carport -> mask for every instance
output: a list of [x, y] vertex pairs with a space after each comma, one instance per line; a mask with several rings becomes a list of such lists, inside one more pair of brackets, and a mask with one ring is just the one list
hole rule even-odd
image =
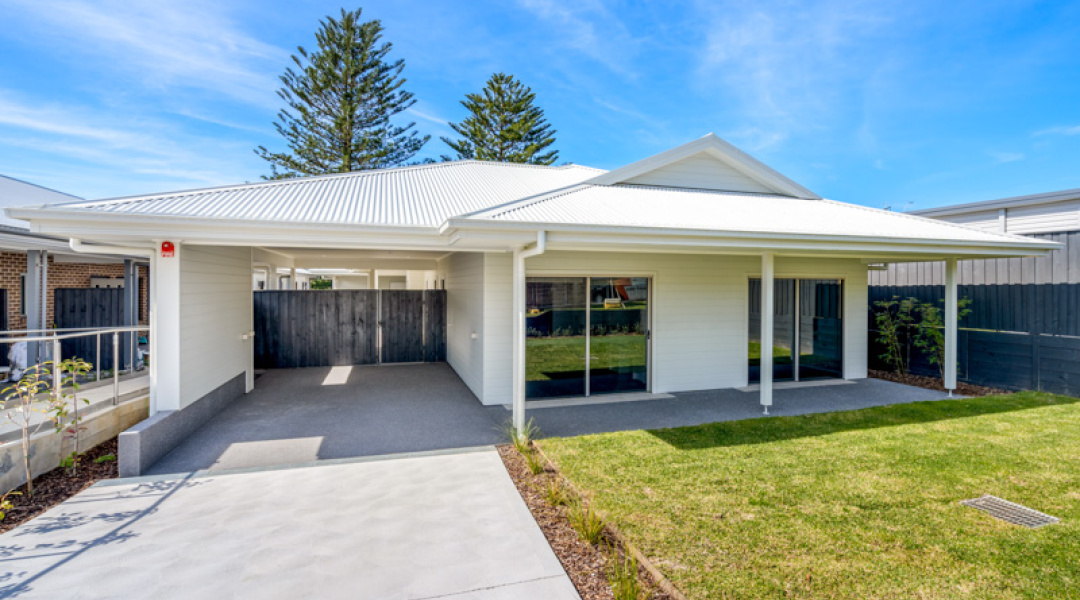
[[147, 475], [208, 470], [212, 471], [311, 463], [315, 461], [487, 445], [504, 441], [500, 418], [509, 419], [508, 411], [483, 406], [446, 363], [270, 369], [257, 376], [253, 391], [235, 400], [146, 471]]

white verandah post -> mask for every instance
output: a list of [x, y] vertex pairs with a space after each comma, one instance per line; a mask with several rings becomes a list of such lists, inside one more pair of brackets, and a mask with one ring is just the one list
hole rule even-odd
[[775, 262], [773, 253], [766, 253], [762, 255], [761, 281], [761, 312], [760, 359], [760, 402], [764, 409], [764, 414], [768, 414], [768, 407], [772, 405], [773, 385], [774, 306], [775, 302], [774, 271]]
[[525, 425], [525, 363], [524, 351], [525, 339], [525, 298], [526, 292], [525, 263], [521, 248], [513, 251], [513, 268], [512, 279], [513, 291], [512, 295], [514, 322], [512, 340], [513, 380], [512, 411], [512, 423], [515, 430], [521, 434]]
[[950, 398], [957, 385], [958, 345], [958, 301], [957, 262], [956, 258], [946, 259], [945, 274], [945, 303], [944, 326], [944, 387], [948, 390]]

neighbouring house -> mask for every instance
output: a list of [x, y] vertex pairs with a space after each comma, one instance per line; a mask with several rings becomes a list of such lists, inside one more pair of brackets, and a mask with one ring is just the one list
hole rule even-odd
[[[11, 332], [123, 324], [126, 318], [132, 324], [148, 322], [149, 290], [147, 260], [134, 257], [73, 249], [67, 237], [31, 232], [26, 222], [4, 216], [0, 220], [0, 330]], [[0, 208], [30, 204], [59, 204], [83, 201], [77, 197], [8, 177], [0, 175]], [[132, 290], [130, 315], [126, 316], [116, 303], [98, 303], [90, 298], [108, 294], [82, 293], [75, 290], [122, 289], [137, 281]], [[3, 350], [0, 364], [7, 364], [7, 351]]]
[[[754, 386], [767, 412], [776, 381], [867, 377], [868, 267], [881, 263], [945, 261], [947, 353], [956, 358], [957, 260], [1049, 255], [1056, 243], [826, 200], [712, 134], [610, 172], [576, 165], [546, 166], [462, 161], [101, 200], [8, 209], [8, 215], [29, 221], [34, 232], [100, 244], [99, 250], [147, 256], [151, 264], [151, 417], [120, 445], [147, 465], [172, 441], [254, 386], [256, 360], [278, 359], [283, 366], [446, 360], [483, 405], [511, 405], [514, 424], [522, 427], [530, 404], [552, 397], [655, 393]], [[424, 290], [252, 291], [253, 268], [272, 259], [288, 267], [434, 273]], [[955, 389], [956, 369], [948, 370], [944, 383]]]
[[[972, 299], [971, 312], [961, 323], [958, 352], [961, 378], [972, 383], [1015, 389], [1034, 389], [1080, 396], [1080, 304], [1080, 188], [920, 210], [909, 214], [962, 225], [985, 232], [1013, 234], [1058, 243], [1059, 247], [1042, 256], [961, 260], [958, 264], [959, 295]], [[916, 297], [923, 301], [940, 302], [944, 296], [944, 263], [939, 262], [893, 263], [870, 272], [871, 301], [900, 297]], [[915, 354], [912, 367], [918, 373], [935, 373], [932, 367], [921, 362]]]

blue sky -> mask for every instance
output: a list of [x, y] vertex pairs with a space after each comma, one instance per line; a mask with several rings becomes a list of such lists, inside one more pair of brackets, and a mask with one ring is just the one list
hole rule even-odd
[[[532, 87], [556, 130], [561, 160], [611, 169], [713, 131], [818, 193], [839, 200], [900, 210], [1080, 187], [1080, 2], [789, 2], [625, 2], [594, 0], [410, 1], [363, 2], [364, 17], [382, 20], [417, 101], [409, 117], [434, 138], [420, 155], [436, 157], [448, 150], [437, 137], [450, 133], [445, 123], [465, 116], [458, 101], [497, 70], [514, 74]], [[255, 146], [283, 147], [271, 124], [279, 107], [277, 78], [297, 45], [311, 46], [319, 18], [340, 11], [340, 3], [257, 0], [142, 2], [104, 0], [0, 1], [0, 173], [90, 198], [255, 181], [269, 169], [252, 151]]]

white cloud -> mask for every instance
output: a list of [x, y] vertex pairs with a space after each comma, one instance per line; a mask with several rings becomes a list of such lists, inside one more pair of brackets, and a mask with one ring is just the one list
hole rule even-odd
[[987, 153], [999, 163], [1006, 163], [1019, 161], [1024, 159], [1025, 157], [1024, 153], [1006, 152], [989, 152]]
[[1033, 136], [1056, 135], [1064, 135], [1068, 136], [1075, 135], [1080, 135], [1080, 125], [1075, 126], [1059, 126], [1037, 131], [1032, 134]]
[[253, 38], [231, 21], [223, 9], [229, 4], [199, 0], [192, 2], [130, 2], [122, 0], [70, 0], [47, 2], [19, 0], [5, 10], [21, 11], [27, 26], [39, 28], [33, 35], [36, 39], [47, 40], [51, 49], [67, 49], [73, 58], [83, 61], [90, 57], [137, 80], [145, 88], [162, 91], [175, 87], [195, 88], [250, 104], [271, 107], [279, 103], [274, 91], [279, 86], [275, 77], [287, 63], [289, 52]]
[[257, 158], [250, 152], [255, 143], [245, 140], [226, 140], [193, 135], [160, 120], [144, 118], [134, 120], [124, 115], [68, 104], [43, 104], [16, 98], [10, 93], [0, 90], [0, 158], [9, 172], [25, 172], [33, 169], [50, 173], [48, 181], [55, 187], [86, 197], [230, 183], [257, 167]]
[[796, 131], [828, 130], [834, 126], [833, 120], [851, 109], [853, 97], [858, 98], [865, 86], [873, 84], [876, 72], [889, 62], [887, 44], [875, 46], [871, 43], [893, 19], [879, 5], [827, 2], [804, 8], [785, 2], [765, 2], [742, 5], [703, 3], [699, 6], [705, 42], [698, 52], [696, 82], [704, 91], [720, 94], [732, 107], [738, 118], [758, 128], [771, 131], [774, 137], [786, 138]]
[[632, 79], [636, 77], [636, 70], [633, 63], [639, 43], [620, 20], [616, 11], [610, 10], [602, 0], [579, 0], [575, 2], [561, 2], [557, 0], [518, 0], [518, 4], [541, 19], [553, 25], [553, 29], [558, 32], [561, 45], [600, 63], [613, 72]]

